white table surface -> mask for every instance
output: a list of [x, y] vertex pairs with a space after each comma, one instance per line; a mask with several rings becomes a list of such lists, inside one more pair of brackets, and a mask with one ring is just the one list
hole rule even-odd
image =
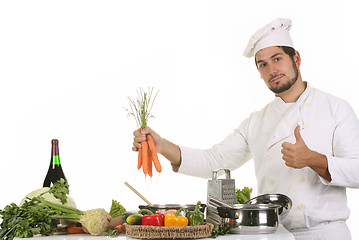
[[[232, 234], [230, 233], [223, 236], [218, 236], [215, 240], [295, 240], [294, 236], [280, 224], [275, 233], [269, 234], [253, 234], [249, 235], [239, 234]], [[127, 236], [123, 233], [116, 237], [96, 236], [92, 236], [88, 234], [77, 234], [65, 235], [45, 236], [41, 237], [23, 238], [15, 238], [15, 240], [23, 240], [27, 239], [36, 240], [111, 240], [109, 239], [118, 240], [136, 240]], [[201, 240], [213, 240], [213, 238], [205, 238]]]
[[[295, 240], [295, 239], [292, 233], [291, 233], [281, 225], [279, 225], [275, 233], [269, 234], [228, 234], [224, 236], [219, 236], [215, 239], [217, 240]], [[210, 239], [214, 240], [212, 238], [208, 238], [207, 240]]]

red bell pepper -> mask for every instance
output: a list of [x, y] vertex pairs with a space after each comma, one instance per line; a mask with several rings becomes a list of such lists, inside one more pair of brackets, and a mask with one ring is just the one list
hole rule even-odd
[[164, 214], [159, 212], [156, 212], [155, 214], [151, 211], [147, 209], [142, 209], [137, 212], [141, 214], [145, 212], [149, 214], [143, 216], [142, 219], [142, 225], [155, 226], [164, 226]]

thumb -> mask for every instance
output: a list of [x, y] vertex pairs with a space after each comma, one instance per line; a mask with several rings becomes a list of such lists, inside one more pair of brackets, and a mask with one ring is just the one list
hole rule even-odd
[[303, 142], [303, 140], [300, 134], [300, 126], [299, 125], [295, 128], [294, 133], [296, 139], [296, 143], [301, 142]]
[[154, 140], [156, 144], [160, 139], [161, 138], [159, 134], [154, 131], [154, 130], [147, 126], [143, 131], [144, 134], [148, 134], [152, 135], [152, 136]]

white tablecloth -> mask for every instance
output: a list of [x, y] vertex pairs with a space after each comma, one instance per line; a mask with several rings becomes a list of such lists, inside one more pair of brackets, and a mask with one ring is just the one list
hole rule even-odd
[[295, 239], [292, 233], [291, 233], [281, 225], [279, 225], [275, 233], [269, 234], [253, 234], [249, 235], [239, 234], [228, 234], [224, 236], [220, 236], [215, 239], [218, 240], [295, 240]]

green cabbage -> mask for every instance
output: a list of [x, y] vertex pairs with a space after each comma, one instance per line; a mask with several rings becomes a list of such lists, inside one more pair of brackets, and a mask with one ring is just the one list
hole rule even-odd
[[[48, 187], [45, 187], [38, 189], [31, 192], [24, 197], [21, 201], [19, 206], [22, 206], [25, 201], [29, 201], [30, 200], [34, 197], [38, 197], [42, 194], [44, 195], [40, 196], [47, 201], [50, 202], [58, 204], [62, 204], [60, 200], [61, 199], [55, 198], [51, 193], [47, 192], [51, 189]], [[76, 208], [76, 204], [74, 200], [69, 195], [65, 195], [67, 196], [67, 202], [64, 204], [62, 205], [69, 206], [75, 208]], [[46, 194], [43, 194], [44, 192]]]

